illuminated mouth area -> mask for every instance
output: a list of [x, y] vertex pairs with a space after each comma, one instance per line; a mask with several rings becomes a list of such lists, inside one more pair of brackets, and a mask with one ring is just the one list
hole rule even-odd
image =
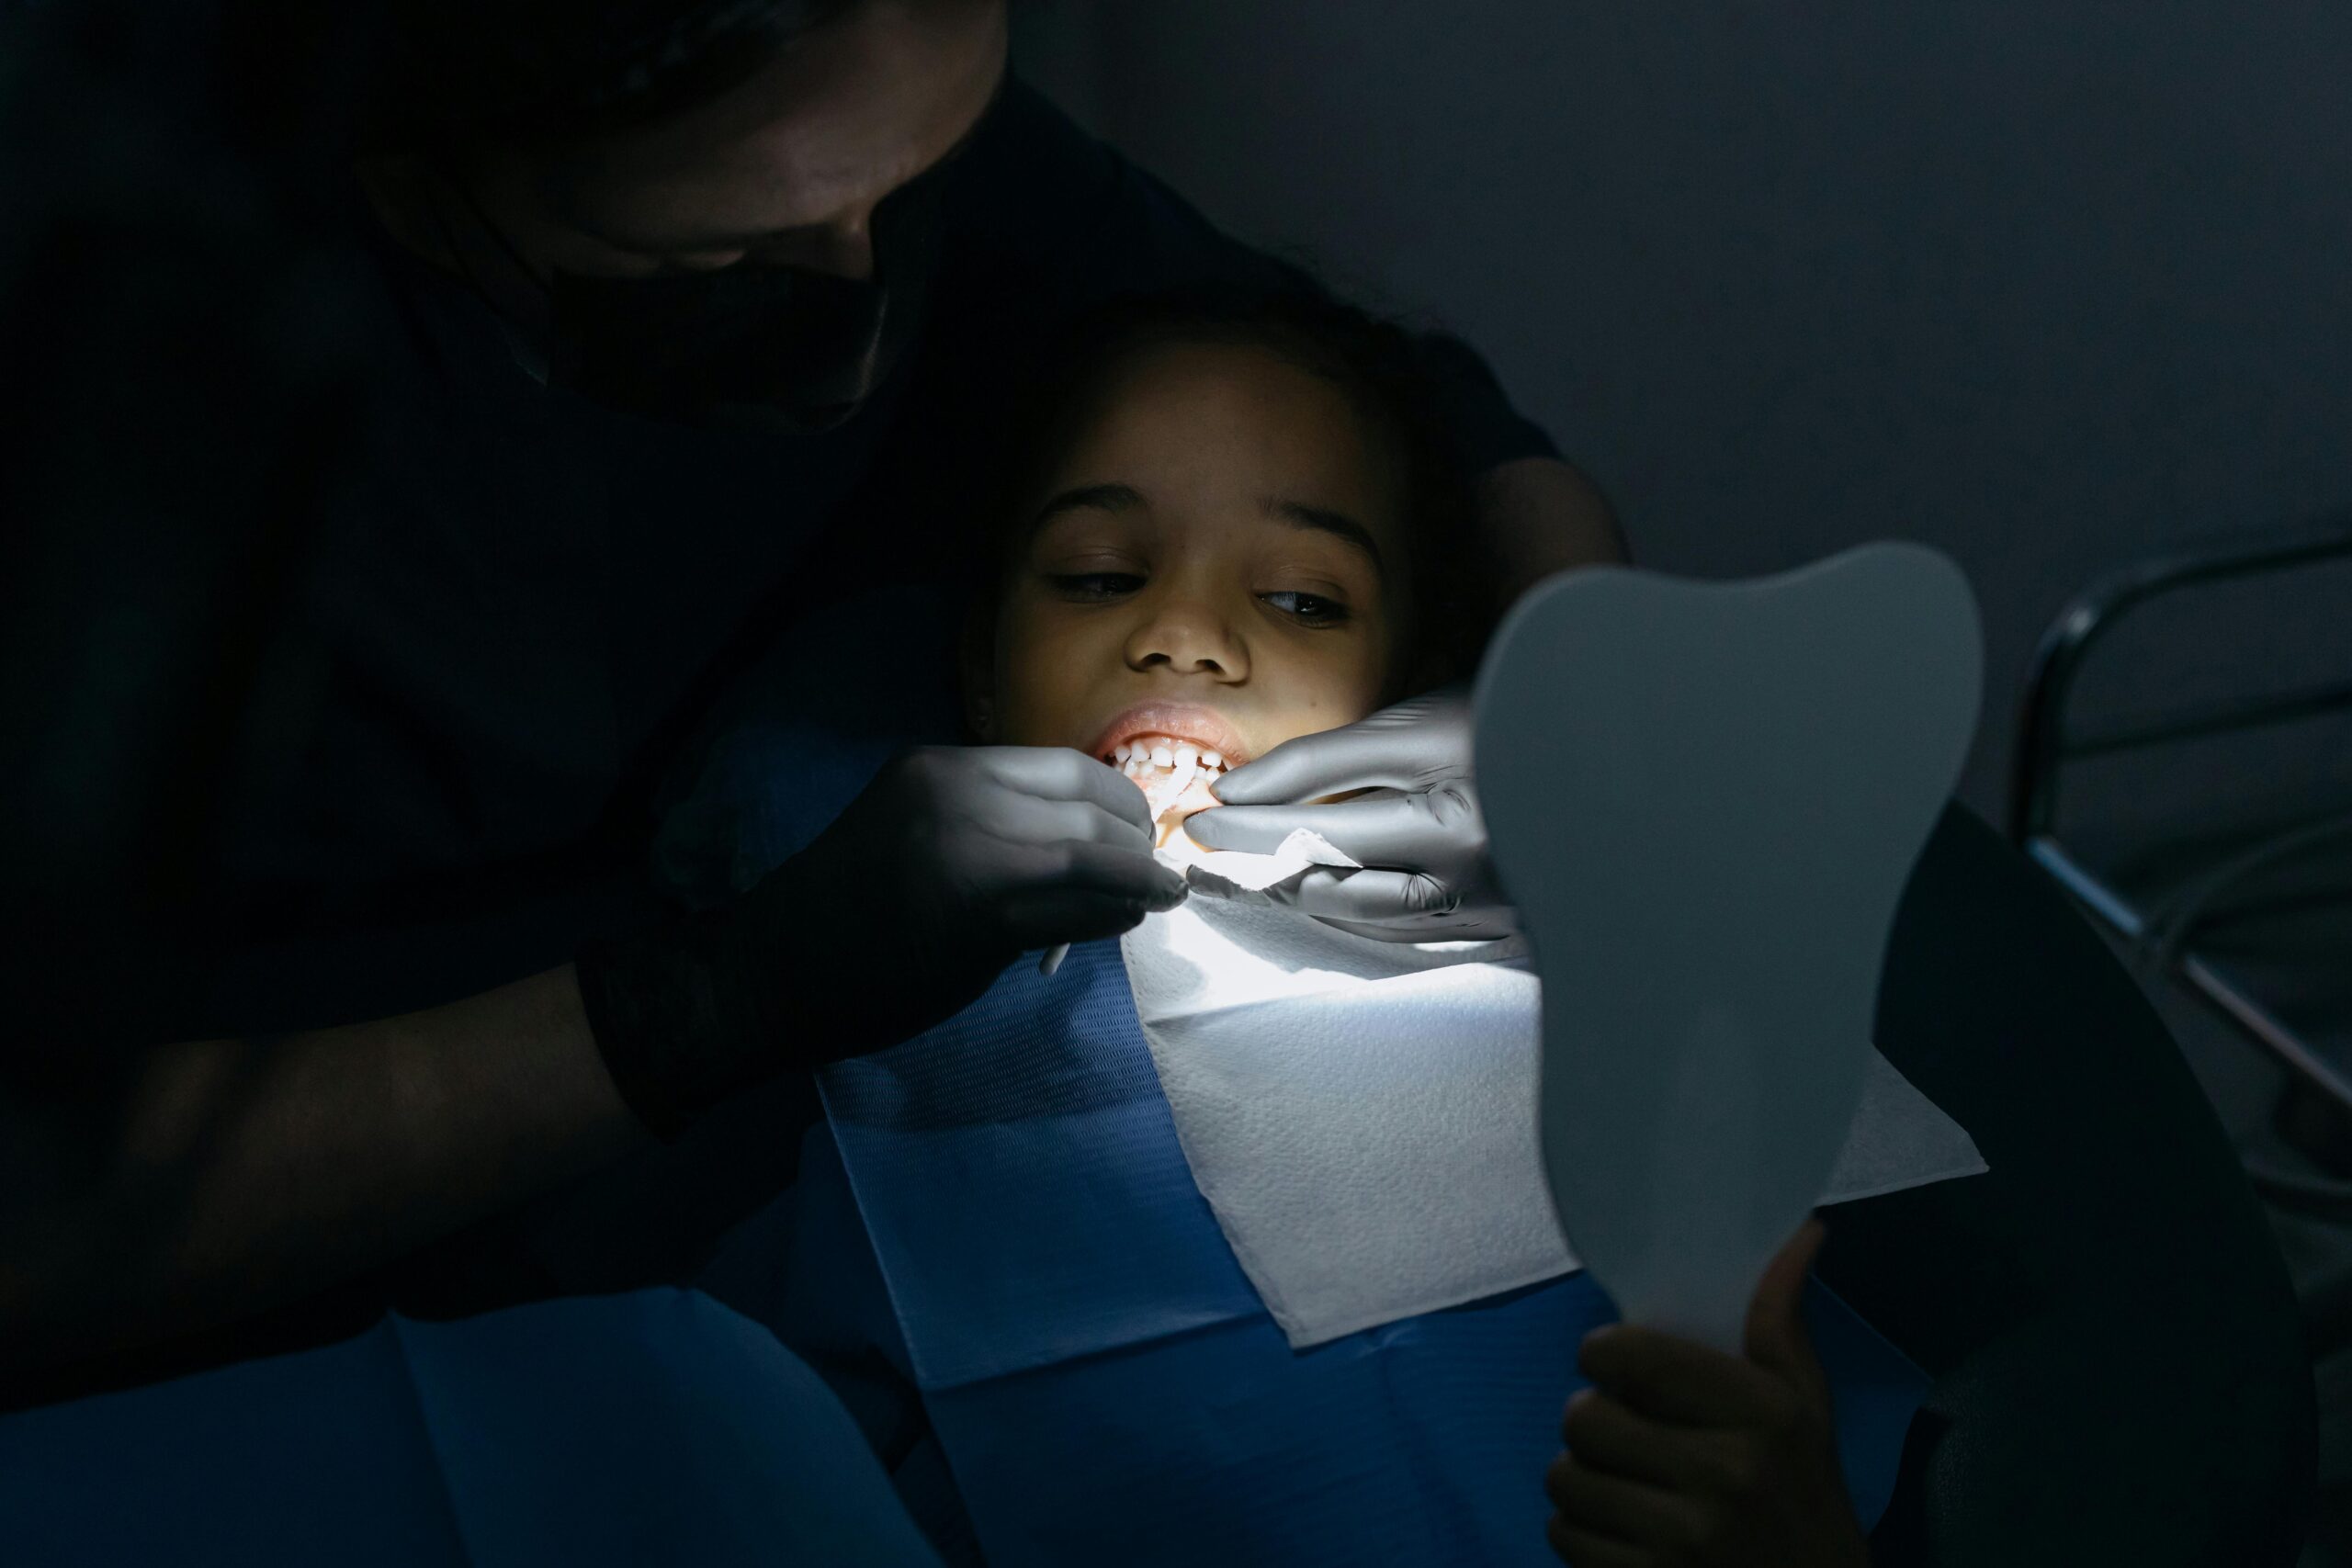
[[1219, 805], [1209, 792], [1210, 784], [1227, 770], [1223, 754], [1176, 738], [1142, 734], [1118, 744], [1103, 760], [1134, 781], [1146, 796], [1153, 818], [1155, 848], [1167, 846], [1182, 821], [1194, 812]]

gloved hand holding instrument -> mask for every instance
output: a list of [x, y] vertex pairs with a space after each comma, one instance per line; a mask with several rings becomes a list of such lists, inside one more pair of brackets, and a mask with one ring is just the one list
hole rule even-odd
[[[1451, 684], [1394, 705], [1350, 726], [1292, 739], [1218, 780], [1212, 788], [1224, 806], [1188, 818], [1184, 831], [1204, 848], [1270, 853], [1295, 829], [1308, 829], [1363, 864], [1362, 870], [1317, 869], [1269, 894], [1335, 927], [1380, 941], [1423, 942], [1492, 939], [1513, 934], [1517, 925], [1488, 863], [1487, 828], [1471, 779], [1472, 712], [1467, 684]], [[1379, 792], [1363, 798], [1321, 804], [1295, 804], [1358, 790]]]
[[1130, 782], [1075, 750], [995, 746], [917, 748], [892, 761], [825, 832], [730, 905], [594, 946], [578, 959], [579, 982], [592, 1028], [620, 1093], [653, 1132], [672, 1137], [707, 1107], [787, 1067], [808, 1067], [906, 1040], [969, 1005], [1021, 952], [1119, 934], [1186, 896], [1182, 877], [1151, 858], [1146, 801]]

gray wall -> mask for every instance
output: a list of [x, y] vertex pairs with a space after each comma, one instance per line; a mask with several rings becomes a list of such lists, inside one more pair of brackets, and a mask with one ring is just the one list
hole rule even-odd
[[[1986, 719], [1964, 786], [1972, 804], [1996, 812], [2015, 694], [2036, 633], [2087, 574], [2189, 534], [2298, 520], [2352, 498], [2352, 8], [2336, 0], [1661, 0], [1600, 5], [1546, 0], [1034, 0], [1020, 11], [1017, 58], [1069, 108], [1240, 234], [1305, 253], [1362, 298], [1447, 321], [1484, 349], [1515, 396], [1615, 498], [1644, 565], [1702, 576], [1768, 572], [1876, 536], [1923, 539], [1962, 561], [1984, 602], [1991, 654]], [[2352, 670], [2341, 577], [2145, 640], [2117, 689], [2125, 705], [2312, 661]], [[2288, 764], [2352, 789], [2352, 746], [2290, 739]], [[2239, 763], [2209, 762], [2199, 790], [2230, 788]]]

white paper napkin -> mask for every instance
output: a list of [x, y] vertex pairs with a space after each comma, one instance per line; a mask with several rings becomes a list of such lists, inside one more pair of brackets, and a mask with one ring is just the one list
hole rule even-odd
[[[1404, 944], [1356, 937], [1249, 895], [1319, 865], [1353, 863], [1311, 834], [1296, 833], [1273, 856], [1203, 852], [1180, 836], [1166, 862], [1242, 891], [1238, 897], [1195, 897], [1129, 932], [1122, 945], [1144, 1032], [1193, 1177], [1250, 1280], [1295, 1348], [1553, 1278], [1577, 1269], [1548, 1197], [1537, 1133], [1538, 984], [1518, 942]], [[1986, 1169], [1971, 1138], [1873, 1051], [1862, 1103], [1823, 1201], [1871, 1196]]]

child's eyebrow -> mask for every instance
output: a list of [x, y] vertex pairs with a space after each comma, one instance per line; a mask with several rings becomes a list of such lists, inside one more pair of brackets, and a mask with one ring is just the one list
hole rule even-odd
[[1113, 482], [1079, 487], [1060, 492], [1044, 503], [1030, 522], [1028, 532], [1032, 536], [1052, 517], [1072, 510], [1096, 509], [1116, 513], [1145, 506], [1145, 499], [1137, 490], [1127, 484]]
[[1278, 497], [1264, 497], [1260, 503], [1268, 517], [1299, 528], [1331, 534], [1354, 547], [1366, 557], [1376, 575], [1385, 577], [1384, 560], [1374, 537], [1365, 526], [1342, 513]]

